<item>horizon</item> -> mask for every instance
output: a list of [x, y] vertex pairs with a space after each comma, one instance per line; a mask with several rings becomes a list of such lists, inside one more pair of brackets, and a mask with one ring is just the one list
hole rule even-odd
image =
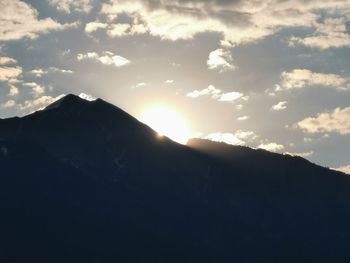
[[350, 6], [348, 1], [219, 1], [197, 1], [103, 0], [63, 0], [1, 0], [0, 59], [0, 118], [22, 116], [45, 107], [65, 94], [75, 93], [88, 100], [100, 98], [112, 103], [153, 128], [158, 132], [182, 143], [192, 137], [269, 150], [273, 152], [298, 155], [318, 164], [350, 173], [350, 58]]

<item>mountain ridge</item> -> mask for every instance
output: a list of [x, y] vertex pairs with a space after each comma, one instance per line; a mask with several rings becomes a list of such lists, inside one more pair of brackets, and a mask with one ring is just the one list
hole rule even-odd
[[[138, 122], [136, 118], [129, 114], [125, 111], [119, 108], [114, 105], [107, 102], [100, 98], [90, 101], [73, 94], [68, 94], [63, 97], [45, 107], [43, 110], [36, 111], [31, 114], [21, 117], [13, 117], [4, 119], [0, 119], [0, 121], [4, 121], [13, 119], [24, 118], [28, 117], [34, 114], [41, 113], [39, 112], [51, 110], [59, 107], [60, 104], [70, 104], [75, 108], [78, 104], [91, 105], [97, 103], [110, 107], [118, 111], [126, 116], [131, 118]], [[309, 160], [300, 156], [294, 156], [287, 154], [281, 154], [272, 152], [262, 149], [257, 148], [257, 149], [252, 148], [248, 146], [230, 145], [223, 142], [222, 143], [200, 138], [191, 138], [187, 144], [191, 148], [193, 148], [205, 152], [216, 155], [215, 150], [208, 151], [208, 149], [204, 150], [209, 145], [223, 146], [223, 148], [228, 148], [233, 147], [241, 149], [244, 152], [251, 150], [253, 151], [255, 150], [261, 153], [267, 152], [272, 155], [280, 155], [289, 156], [295, 158], [300, 158], [305, 160], [315, 165], [323, 167], [319, 164], [313, 163]], [[339, 173], [346, 174], [340, 171], [335, 171]], [[334, 170], [324, 167], [324, 168], [334, 171]], [[148, 127], [148, 125], [142, 124]]]
[[21, 262], [28, 260], [39, 262], [180, 262], [296, 262], [308, 262], [312, 259], [321, 262], [337, 259], [346, 262], [350, 257], [347, 246], [350, 241], [350, 231], [347, 224], [350, 219], [350, 178], [344, 174], [315, 165], [300, 157], [292, 157], [244, 147], [237, 147], [201, 140], [190, 141], [190, 147], [178, 144], [167, 138], [160, 138], [153, 130], [124, 111], [102, 100], [88, 102], [70, 94], [47, 109], [21, 118], [0, 120], [0, 206], [4, 215], [0, 218], [0, 260], [7, 262]]

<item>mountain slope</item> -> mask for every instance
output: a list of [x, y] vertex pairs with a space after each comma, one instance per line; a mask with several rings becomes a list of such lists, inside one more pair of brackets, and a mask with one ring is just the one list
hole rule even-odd
[[0, 219], [0, 259], [4, 262], [170, 262], [294, 262], [325, 261], [337, 258], [337, 262], [350, 260], [347, 244], [350, 240], [348, 222], [350, 218], [350, 179], [343, 174], [317, 166], [303, 159], [204, 141], [192, 141], [189, 147], [177, 144], [166, 138], [159, 138], [154, 131], [118, 108], [101, 100], [89, 102], [72, 95], [68, 95], [43, 110], [24, 117], [0, 120], [0, 203], [3, 215]]

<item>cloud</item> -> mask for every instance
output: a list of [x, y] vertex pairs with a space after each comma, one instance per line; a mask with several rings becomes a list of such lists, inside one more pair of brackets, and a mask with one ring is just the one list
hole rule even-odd
[[216, 88], [212, 85], [209, 85], [208, 88], [200, 90], [195, 90], [189, 93], [187, 93], [187, 96], [192, 98], [196, 98], [207, 95], [216, 95], [221, 93], [221, 90]]
[[48, 70], [48, 72], [58, 73], [67, 74], [73, 74], [74, 72], [74, 71], [66, 69], [59, 68], [55, 67], [50, 67]]
[[137, 84], [132, 86], [131, 88], [134, 89], [145, 87], [149, 85], [150, 84], [143, 82], [139, 82], [141, 83], [137, 83]]
[[218, 132], [209, 134], [205, 136], [202, 136], [202, 134], [200, 134], [200, 138], [218, 142], [221, 142], [232, 145], [245, 145], [248, 141], [252, 141], [256, 139], [258, 136], [252, 131], [248, 131], [238, 130], [235, 134], [231, 133], [224, 133]]
[[238, 117], [237, 120], [240, 121], [244, 121], [249, 119], [249, 116], [240, 116], [242, 117]]
[[350, 107], [341, 109], [337, 108], [330, 112], [319, 113], [316, 117], [309, 117], [297, 123], [297, 127], [308, 133], [324, 133], [333, 132], [338, 133], [343, 135], [350, 134]]
[[281, 78], [281, 85], [282, 89], [299, 89], [307, 87], [316, 86], [322, 86], [331, 87], [344, 88], [346, 83], [347, 85], [348, 79], [336, 74], [329, 74], [313, 72], [307, 69], [295, 69], [288, 72], [286, 71], [282, 73]]
[[28, 74], [31, 74], [36, 76], [37, 77], [41, 77], [49, 73], [60, 73], [67, 74], [71, 74], [75, 73], [71, 70], [62, 69], [55, 67], [51, 67], [45, 70], [40, 68], [36, 68], [28, 72]]
[[19, 93], [19, 91], [17, 87], [13, 85], [10, 85], [9, 95], [8, 93], [8, 95], [13, 97], [14, 96], [18, 95]]
[[210, 96], [214, 99], [223, 102], [232, 102], [237, 100], [241, 98], [244, 98], [242, 93], [238, 92], [232, 92], [224, 93], [219, 89], [215, 88], [213, 85], [209, 85], [208, 88], [207, 88], [200, 90], [195, 90], [186, 94], [187, 97], [193, 98], [197, 98], [203, 96]]
[[285, 101], [280, 101], [282, 102], [278, 102], [275, 106], [274, 104], [271, 109], [275, 111], [281, 111], [287, 109], [287, 103], [289, 102]]
[[110, 37], [123, 36], [128, 35], [128, 32], [131, 27], [129, 24], [123, 23], [119, 23], [117, 24], [113, 24], [109, 29], [107, 32], [107, 33]]
[[227, 93], [217, 94], [213, 96], [213, 97], [219, 101], [226, 102], [232, 102], [239, 99], [243, 97], [243, 94], [239, 92], [229, 92]]
[[216, 132], [218, 133], [213, 133], [206, 136], [203, 138], [209, 140], [219, 142], [223, 142], [227, 144], [236, 145], [244, 145], [245, 143], [245, 142], [235, 136], [234, 134], [230, 133], [224, 133]]
[[64, 94], [62, 94], [56, 97], [48, 96], [47, 95], [31, 100], [27, 100], [23, 102], [25, 103], [19, 104], [19, 108], [22, 110], [30, 109], [35, 110], [42, 109], [52, 103], [60, 99], [66, 95]]
[[253, 131], [249, 131], [239, 130], [235, 133], [235, 136], [241, 140], [245, 141], [245, 142], [254, 140], [260, 136], [256, 135]]
[[18, 62], [14, 59], [9, 57], [0, 57], [0, 65], [16, 64]]
[[23, 1], [17, 0], [2, 0], [0, 3], [0, 8], [1, 12], [0, 17], [0, 41], [17, 40], [24, 38], [28, 38], [32, 39], [36, 38], [40, 34], [44, 34], [54, 30], [63, 30], [77, 25], [76, 23], [68, 24], [61, 24], [57, 22], [50, 18], [46, 18], [40, 19], [37, 10], [28, 4]]
[[[279, 92], [283, 90], [281, 86], [279, 84], [275, 84], [273, 88], [269, 88], [265, 90], [265, 94], [266, 93], [270, 96], [276, 96], [277, 92]], [[283, 80], [283, 73], [281, 77]]]
[[222, 49], [217, 49], [211, 52], [210, 53], [207, 62], [208, 68], [211, 69], [219, 69], [221, 73], [222, 72], [227, 70], [231, 70], [235, 69], [235, 66], [232, 64], [233, 60], [231, 55], [229, 51]]
[[260, 144], [258, 147], [258, 148], [273, 152], [275, 152], [283, 150], [285, 148], [282, 144], [278, 144], [274, 142], [272, 142], [270, 143]]
[[92, 7], [91, 2], [91, 0], [48, 0], [51, 5], [55, 7], [60, 11], [67, 13], [71, 13], [72, 11], [77, 12], [83, 12], [87, 13], [91, 11]]
[[350, 165], [346, 166], [344, 166], [337, 168], [333, 169], [336, 170], [350, 175]]
[[115, 24], [102, 23], [98, 21], [93, 21], [95, 22], [90, 22], [86, 24], [85, 29], [86, 34], [91, 34], [95, 32], [100, 29], [105, 29], [108, 36], [112, 38], [117, 37], [121, 37], [125, 36], [145, 34], [147, 32], [147, 28], [142, 24], [139, 24], [131, 25], [127, 23], [113, 23]]
[[22, 75], [22, 68], [20, 67], [9, 67], [3, 66], [5, 67], [0, 67], [0, 82], [8, 82], [12, 83], [14, 82], [18, 82], [18, 78]]
[[[129, 18], [129, 28], [138, 27], [142, 28], [142, 32], [168, 40], [191, 39], [198, 33], [209, 32], [217, 32], [223, 34], [223, 43], [227, 46], [244, 43], [257, 41], [273, 34], [284, 28], [293, 28], [297, 27], [312, 28], [318, 22], [320, 12], [332, 14], [338, 14], [343, 17], [349, 9], [347, 0], [331, 1], [333, 0], [317, 1], [305, 1], [301, 0], [291, 1], [281, 1], [277, 0], [269, 1], [260, 1], [250, 0], [244, 1], [210, 0], [189, 0], [183, 1], [161, 0], [110, 0], [103, 4], [99, 15], [99, 19], [105, 19], [108, 26], [106, 29], [107, 33], [114, 24], [118, 24], [122, 20], [125, 24], [125, 17]], [[124, 31], [122, 35], [129, 34], [133, 34], [133, 30]]]
[[36, 76], [37, 77], [42, 77], [42, 75], [47, 74], [47, 71], [42, 70], [44, 69], [36, 68], [38, 69], [34, 69], [28, 72], [28, 73]]
[[287, 155], [294, 156], [299, 156], [305, 158], [310, 156], [314, 154], [314, 151], [311, 151], [307, 152], [302, 152], [296, 153], [286, 152], [283, 154]]
[[85, 28], [85, 32], [89, 34], [90, 34], [100, 29], [104, 29], [108, 27], [108, 24], [99, 22], [95, 21], [97, 22], [91, 22], [86, 24]]
[[166, 84], [172, 84], [176, 81], [169, 79], [164, 82]]
[[34, 82], [27, 82], [29, 83], [25, 83], [22, 85], [28, 87], [32, 89], [32, 93], [36, 96], [38, 96], [44, 93], [45, 92], [45, 88], [42, 86]]
[[0, 105], [2, 106], [0, 107], [5, 108], [12, 108], [16, 106], [16, 102], [13, 100], [9, 100], [4, 103]]
[[322, 50], [330, 48], [350, 47], [350, 35], [347, 30], [347, 24], [346, 26], [347, 20], [343, 17], [339, 17], [337, 18], [328, 18], [323, 21], [323, 23], [317, 23], [316, 28], [313, 34], [309, 36], [303, 38], [297, 37], [292, 37], [289, 42], [290, 46], [302, 45], [314, 48], [318, 48]]
[[112, 52], [106, 51], [100, 56], [95, 52], [80, 53], [77, 55], [77, 59], [80, 61], [89, 59], [97, 61], [105, 65], [113, 65], [117, 67], [121, 67], [130, 64], [130, 61], [127, 59], [121, 56], [113, 54]]

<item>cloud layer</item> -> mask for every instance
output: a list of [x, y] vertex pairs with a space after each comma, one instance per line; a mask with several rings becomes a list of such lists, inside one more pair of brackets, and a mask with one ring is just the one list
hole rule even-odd
[[[257, 2], [253, 0], [243, 1], [228, 1], [218, 0], [208, 1], [202, 0], [198, 1], [144, 0], [111, 0], [102, 6], [100, 19], [106, 18], [103, 25], [98, 28], [105, 28], [110, 36], [130, 35], [140, 33], [148, 33], [168, 40], [189, 39], [193, 38], [196, 34], [204, 32], [218, 32], [222, 34], [226, 43], [237, 44], [255, 41], [271, 35], [283, 28], [294, 27], [316, 28], [313, 38], [321, 38], [325, 36], [329, 39], [333, 38], [333, 45], [339, 46], [338, 42], [346, 42], [346, 31], [344, 31], [344, 20], [349, 11], [348, 1], [344, 0], [332, 1], [328, 0], [322, 1], [304, 1], [300, 0], [294, 1], [281, 1], [277, 0]], [[322, 11], [338, 14], [339, 18], [326, 19], [320, 24], [318, 13]], [[316, 41], [294, 37], [293, 41], [307, 44]], [[131, 21], [127, 23], [118, 20], [122, 15], [127, 15]], [[112, 33], [114, 27], [116, 27], [116, 32]], [[336, 24], [337, 29], [331, 29]]]
[[47, 33], [50, 31], [64, 30], [65, 29], [76, 25], [75, 23], [71, 24], [61, 24], [55, 21], [51, 18], [46, 18], [40, 19], [37, 10], [28, 4], [22, 1], [18, 0], [2, 0], [0, 3], [0, 8], [1, 12], [0, 17], [0, 41], [17, 40], [26, 37], [31, 39], [35, 38], [40, 34]]

